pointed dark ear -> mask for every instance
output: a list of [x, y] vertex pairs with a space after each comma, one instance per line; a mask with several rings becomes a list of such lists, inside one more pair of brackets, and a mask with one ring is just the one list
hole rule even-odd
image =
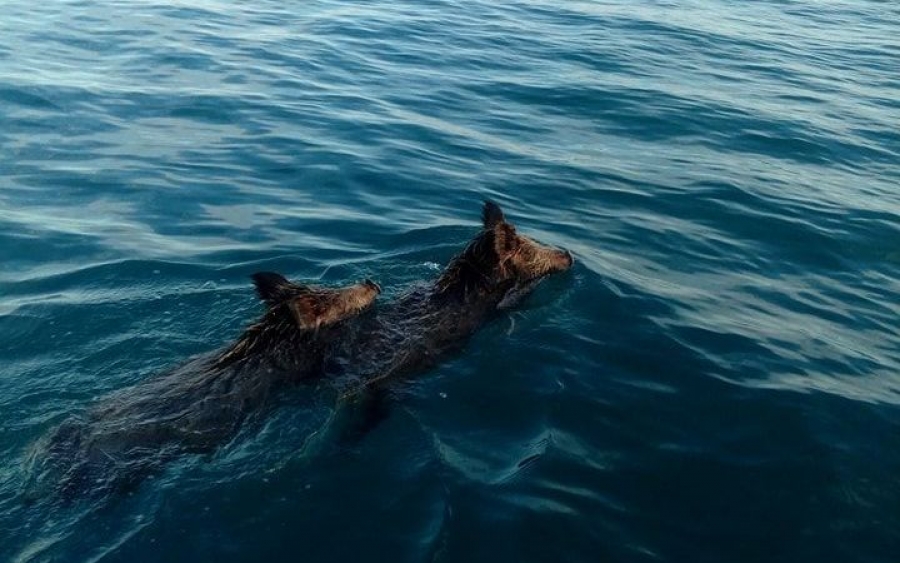
[[292, 283], [283, 276], [274, 272], [259, 272], [252, 275], [252, 279], [254, 283], [259, 298], [271, 306], [276, 304], [304, 289], [302, 286]]
[[493, 229], [494, 237], [494, 249], [498, 257], [502, 260], [514, 252], [518, 247], [520, 243], [514, 227], [506, 222], [497, 224]]
[[488, 200], [483, 205], [482, 215], [483, 227], [486, 229], [491, 229], [501, 223], [505, 223], [505, 218], [503, 212], [497, 204]]

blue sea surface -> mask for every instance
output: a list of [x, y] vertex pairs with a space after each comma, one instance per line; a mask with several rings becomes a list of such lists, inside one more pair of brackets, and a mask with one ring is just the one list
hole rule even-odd
[[[900, 558], [900, 3], [874, 0], [576, 0], [170, 1], [9, 1], [0, 8], [0, 560], [8, 562], [615, 562], [897, 562]], [[182, 457], [132, 491], [111, 499], [52, 503], [22, 500], [38, 439], [100, 399], [231, 341], [262, 311], [248, 277], [272, 269], [298, 280], [332, 285], [370, 277], [382, 283], [385, 303], [416, 281], [432, 279], [476, 232], [482, 200], [495, 199], [523, 233], [574, 253], [574, 271], [545, 283], [521, 307], [484, 327], [458, 356], [405, 385], [403, 400], [383, 423], [352, 445], [315, 440], [333, 408], [329, 393], [295, 388], [257, 424], [211, 455]]]

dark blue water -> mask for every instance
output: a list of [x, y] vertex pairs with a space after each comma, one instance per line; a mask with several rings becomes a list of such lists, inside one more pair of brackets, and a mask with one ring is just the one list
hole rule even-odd
[[[875, 0], [550, 2], [545, 0], [318, 2], [13, 2], [3, 3], [0, 29], [0, 562], [352, 561], [893, 562], [900, 555], [900, 7]], [[103, 396], [232, 340], [261, 310], [247, 279], [256, 270], [277, 270], [297, 279], [337, 285], [370, 276], [383, 284], [387, 301], [414, 281], [430, 278], [475, 234], [482, 199], [496, 199], [522, 232], [575, 253], [575, 272], [541, 287], [523, 307], [483, 329], [461, 355], [408, 385], [405, 400], [382, 425], [351, 446], [313, 439], [332, 409], [326, 392], [299, 390], [215, 455], [182, 458], [132, 493], [107, 502], [22, 503], [29, 455], [37, 438]]]

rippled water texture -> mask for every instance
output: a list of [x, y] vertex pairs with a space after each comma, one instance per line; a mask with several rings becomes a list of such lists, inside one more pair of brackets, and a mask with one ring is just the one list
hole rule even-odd
[[[449, 561], [897, 562], [900, 546], [900, 11], [895, 1], [406, 1], [342, 2], [31, 2], [12, 0], [0, 11], [0, 561], [306, 561]], [[356, 444], [341, 446], [319, 432], [332, 409], [328, 392], [301, 388], [215, 455], [182, 459], [129, 495], [107, 502], [25, 503], [22, 494], [34, 441], [99, 398], [230, 341], [261, 311], [247, 279], [256, 270], [277, 270], [297, 279], [339, 284], [369, 276], [383, 284], [388, 300], [414, 281], [432, 277], [475, 232], [481, 200], [496, 199], [523, 232], [576, 254], [574, 273], [542, 286], [522, 308], [483, 329], [460, 356], [408, 385], [403, 402], [384, 423]]]

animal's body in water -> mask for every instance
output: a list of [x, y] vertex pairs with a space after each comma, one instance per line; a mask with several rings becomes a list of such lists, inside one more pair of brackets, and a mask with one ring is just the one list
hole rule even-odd
[[398, 380], [410, 377], [429, 368], [461, 348], [484, 323], [504, 311], [514, 307], [548, 276], [568, 270], [573, 264], [573, 256], [567, 251], [546, 246], [518, 233], [496, 204], [486, 201], [482, 213], [482, 229], [452, 261], [435, 281], [419, 284], [396, 300], [377, 307], [372, 314], [359, 319], [359, 330], [345, 338], [333, 350], [338, 372], [350, 370], [351, 384], [341, 397], [361, 404], [366, 411], [361, 419], [364, 427], [374, 425], [384, 414], [384, 401]]
[[372, 281], [336, 291], [314, 290], [293, 284], [277, 274], [256, 274], [257, 291], [269, 308], [261, 321], [250, 327], [235, 344], [216, 354], [189, 363], [164, 376], [114, 394], [91, 409], [86, 419], [62, 424], [38, 451], [40, 467], [65, 467], [61, 481], [65, 490], [118, 489], [132, 485], [176, 454], [209, 452], [234, 435], [247, 414], [257, 411], [278, 388], [312, 378], [328, 378], [349, 383], [341, 398], [362, 405], [364, 427], [374, 425], [383, 413], [383, 400], [394, 383], [423, 371], [460, 348], [490, 318], [515, 305], [545, 277], [568, 270], [574, 262], [569, 252], [547, 246], [519, 234], [497, 205], [487, 201], [482, 210], [482, 228], [435, 281], [420, 284], [392, 302], [358, 314], [370, 306], [380, 290]]
[[52, 490], [68, 499], [86, 493], [101, 494], [131, 488], [170, 459], [185, 453], [210, 453], [236, 434], [247, 417], [259, 412], [281, 388], [318, 376], [336, 334], [347, 330], [346, 325], [373, 303], [381, 288], [371, 281], [335, 290], [294, 284], [277, 273], [263, 272], [252, 276], [258, 295], [268, 305], [262, 318], [243, 333], [235, 343], [218, 352], [201, 356], [157, 377], [111, 394], [90, 408], [83, 416], [71, 418], [52, 431], [32, 452], [29, 498]]

